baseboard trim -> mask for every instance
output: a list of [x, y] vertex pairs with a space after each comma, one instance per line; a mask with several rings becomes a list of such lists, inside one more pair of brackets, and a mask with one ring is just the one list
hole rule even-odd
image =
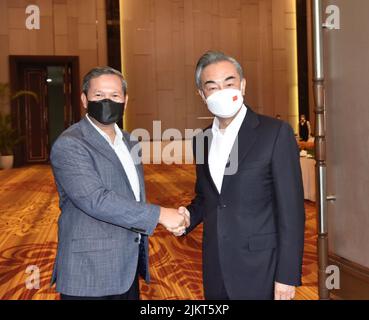
[[369, 269], [358, 264], [350, 261], [334, 254], [330, 253], [329, 256], [329, 264], [338, 266], [340, 271], [340, 290], [331, 290], [331, 298], [338, 300], [369, 300]]

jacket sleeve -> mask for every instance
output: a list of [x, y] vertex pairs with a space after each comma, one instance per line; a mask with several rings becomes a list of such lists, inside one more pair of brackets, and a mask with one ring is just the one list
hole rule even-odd
[[50, 158], [53, 171], [58, 188], [62, 190], [67, 198], [78, 208], [88, 215], [96, 219], [128, 229], [140, 233], [150, 235], [152, 234], [158, 222], [160, 210], [159, 206], [138, 202], [121, 194], [117, 194], [114, 190], [110, 190], [105, 187], [93, 164], [93, 155], [91, 155], [89, 150], [84, 147], [78, 139], [70, 136], [63, 136], [56, 141], [52, 149]]
[[[190, 226], [186, 229], [186, 233], [191, 232], [198, 224], [202, 223], [203, 219], [203, 211], [204, 211], [203, 207], [204, 197], [203, 192], [201, 186], [200, 180], [202, 176], [203, 164], [201, 160], [200, 163], [196, 163], [196, 173], [195, 194], [195, 198], [191, 202], [191, 203], [187, 208], [190, 213]], [[193, 147], [194, 159], [196, 159], [196, 136], [193, 140]]]
[[273, 153], [272, 162], [273, 178], [275, 190], [277, 206], [278, 240], [278, 262], [275, 280], [280, 283], [284, 284], [297, 286], [301, 285], [303, 252], [304, 246], [305, 212], [304, 207], [304, 197], [300, 162], [298, 149], [295, 137], [292, 129], [287, 123], [283, 123], [280, 129], [275, 145]]

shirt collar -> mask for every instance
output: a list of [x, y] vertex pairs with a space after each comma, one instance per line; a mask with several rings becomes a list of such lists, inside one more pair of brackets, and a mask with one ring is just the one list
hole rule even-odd
[[247, 112], [247, 107], [243, 104], [240, 111], [237, 115], [228, 126], [227, 128], [221, 131], [219, 128], [219, 118], [215, 117], [213, 122], [212, 131], [214, 135], [220, 133], [224, 135], [229, 135], [227, 134], [235, 133], [237, 134], [243, 122]]
[[118, 142], [116, 141], [122, 141], [123, 137], [122, 131], [120, 129], [117, 124], [114, 124], [115, 134], [116, 132], [116, 137], [114, 143], [115, 144], [112, 144], [110, 138], [105, 132], [95, 125], [88, 115], [87, 113], [86, 116], [86, 117], [91, 124], [104, 138], [106, 140], [110, 143], [108, 144], [114, 145]]

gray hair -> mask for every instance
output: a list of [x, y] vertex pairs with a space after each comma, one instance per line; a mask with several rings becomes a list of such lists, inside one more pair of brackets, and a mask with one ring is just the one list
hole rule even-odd
[[221, 52], [213, 51], [208, 51], [200, 58], [197, 64], [195, 74], [195, 81], [198, 88], [198, 89], [202, 89], [201, 82], [201, 75], [204, 69], [209, 65], [220, 62], [224, 61], [228, 61], [232, 63], [236, 68], [241, 80], [245, 77], [243, 75], [243, 71], [242, 67], [238, 61], [232, 57], [228, 56]]
[[122, 86], [123, 94], [126, 95], [127, 93], [127, 83], [122, 74], [122, 73], [115, 69], [111, 67], [107, 66], [103, 67], [98, 67], [94, 68], [91, 70], [84, 76], [83, 81], [82, 88], [82, 92], [86, 94], [86, 97], [90, 86], [90, 81], [93, 79], [103, 75], [114, 75], [118, 76], [121, 80], [122, 82]]

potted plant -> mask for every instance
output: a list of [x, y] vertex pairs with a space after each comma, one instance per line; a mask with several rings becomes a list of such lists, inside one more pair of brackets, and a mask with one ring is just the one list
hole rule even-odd
[[38, 98], [34, 92], [30, 91], [23, 90], [12, 93], [11, 92], [8, 84], [4, 83], [0, 83], [0, 167], [4, 169], [9, 169], [13, 167], [14, 157], [13, 150], [16, 145], [20, 143], [24, 139], [18, 134], [17, 130], [12, 127], [11, 115], [8, 113], [6, 113], [6, 109], [9, 110], [9, 108], [6, 108], [12, 101], [22, 96], [27, 95], [34, 97], [37, 102]]

